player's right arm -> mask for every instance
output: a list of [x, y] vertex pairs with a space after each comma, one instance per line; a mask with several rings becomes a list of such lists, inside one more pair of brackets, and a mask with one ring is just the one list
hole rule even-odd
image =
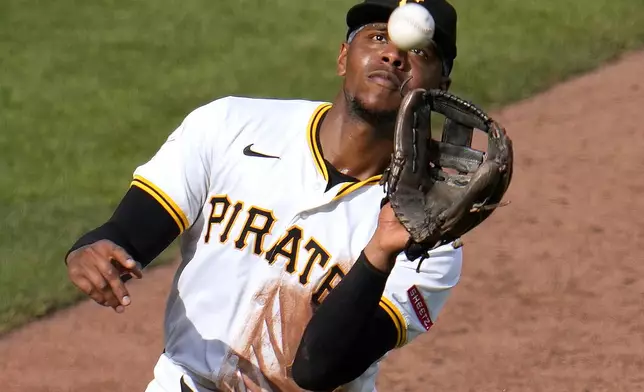
[[145, 267], [161, 253], [180, 233], [179, 227], [157, 200], [136, 185], [132, 185], [119, 204], [110, 219], [104, 224], [80, 237], [69, 250], [66, 259], [69, 278], [76, 287], [101, 305], [112, 307], [120, 314], [130, 303], [129, 294], [121, 276], [129, 275], [140, 279], [142, 275], [141, 269]]
[[118, 312], [122, 312], [132, 301], [121, 277], [127, 274], [141, 279], [141, 271], [177, 238], [195, 222], [204, 204], [212, 176], [216, 175], [212, 164], [216, 155], [218, 128], [225, 120], [226, 99], [221, 99], [193, 111], [171, 135], [151, 159], [136, 169], [130, 187], [108, 221], [80, 237], [69, 250], [65, 258], [69, 278], [76, 287], [101, 305], [112, 307]]

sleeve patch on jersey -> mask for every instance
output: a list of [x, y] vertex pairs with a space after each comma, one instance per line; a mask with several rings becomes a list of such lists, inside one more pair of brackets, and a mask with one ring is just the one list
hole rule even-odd
[[137, 175], [132, 181], [131, 186], [135, 186], [143, 190], [154, 198], [169, 214], [177, 224], [181, 233], [188, 228], [189, 224], [188, 220], [183, 212], [173, 200], [159, 188], [145, 178]]
[[428, 331], [432, 327], [433, 323], [430, 316], [428, 308], [418, 288], [414, 285], [408, 289], [407, 293], [411, 304], [417, 316], [424, 328]]

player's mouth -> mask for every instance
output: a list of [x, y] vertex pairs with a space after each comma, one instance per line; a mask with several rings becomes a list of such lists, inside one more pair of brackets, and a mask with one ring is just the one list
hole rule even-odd
[[379, 70], [372, 72], [368, 75], [368, 79], [381, 86], [388, 89], [394, 90], [398, 90], [402, 83], [399, 77], [394, 73], [388, 71], [382, 70]]

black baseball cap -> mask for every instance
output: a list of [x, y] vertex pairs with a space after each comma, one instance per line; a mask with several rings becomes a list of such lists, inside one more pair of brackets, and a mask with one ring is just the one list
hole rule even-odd
[[457, 55], [456, 41], [457, 21], [457, 13], [453, 6], [445, 0], [411, 0], [407, 1], [393, 0], [364, 0], [363, 2], [350, 8], [346, 16], [346, 22], [348, 27], [347, 38], [356, 29], [364, 25], [371, 23], [386, 23], [391, 13], [402, 4], [415, 2], [425, 7], [430, 13], [434, 19], [436, 27], [433, 39], [444, 57], [444, 61], [448, 63], [450, 70]]

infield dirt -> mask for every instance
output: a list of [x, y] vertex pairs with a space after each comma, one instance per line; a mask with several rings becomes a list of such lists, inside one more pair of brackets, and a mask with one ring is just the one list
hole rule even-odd
[[[431, 332], [392, 354], [384, 361], [378, 391], [644, 391], [644, 264], [641, 252], [644, 245], [644, 138], [639, 132], [644, 131], [644, 52], [627, 54], [614, 63], [494, 113], [514, 140], [516, 161], [513, 181], [507, 196], [511, 204], [496, 212], [483, 226], [465, 237], [463, 277]], [[87, 301], [13, 332], [0, 340], [0, 389], [5, 392], [120, 391], [143, 391], [152, 376], [152, 369], [162, 349], [162, 320], [166, 296], [176, 266], [154, 268], [144, 279], [131, 285], [133, 304], [123, 316]]]

